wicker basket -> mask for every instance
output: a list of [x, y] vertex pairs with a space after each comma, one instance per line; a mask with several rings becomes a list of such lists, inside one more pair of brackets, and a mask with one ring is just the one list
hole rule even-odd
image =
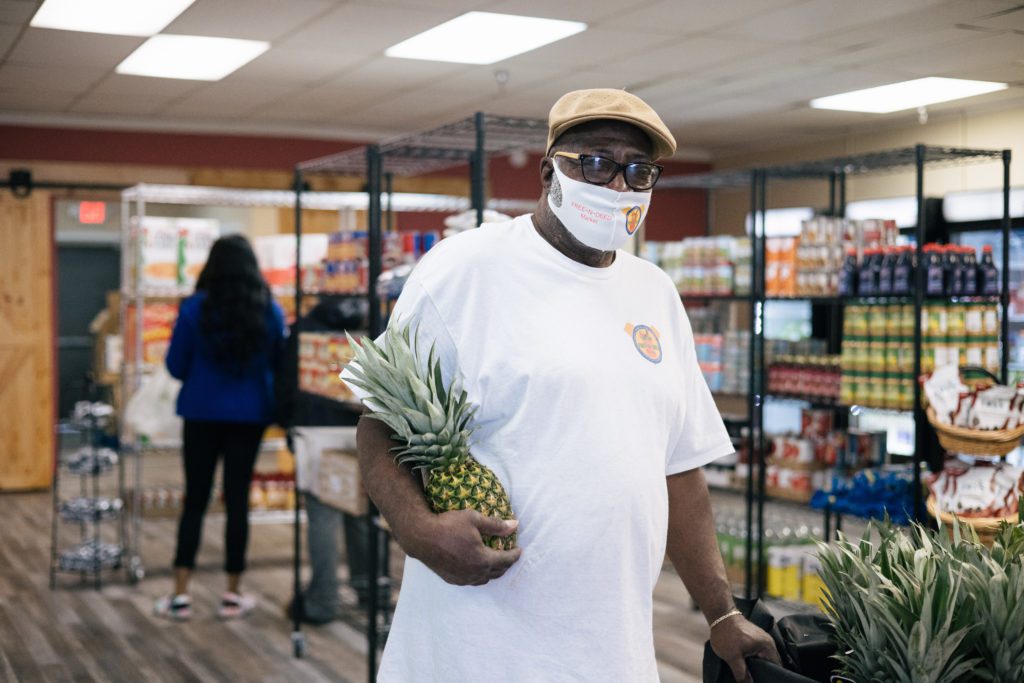
[[926, 505], [929, 513], [932, 517], [940, 520], [952, 538], [953, 526], [958, 521], [961, 525], [973, 528], [979, 539], [986, 546], [991, 547], [1001, 522], [1006, 521], [1012, 523], [1017, 523], [1017, 516], [1005, 518], [994, 518], [986, 517], [974, 518], [956, 517], [952, 514], [938, 510], [937, 502], [934, 495], [929, 495]]
[[928, 419], [936, 432], [941, 446], [949, 452], [973, 456], [984, 456], [995, 457], [1007, 455], [1018, 447], [1024, 434], [1024, 425], [1005, 430], [977, 430], [945, 424], [939, 421], [933, 408], [929, 406], [926, 411]]

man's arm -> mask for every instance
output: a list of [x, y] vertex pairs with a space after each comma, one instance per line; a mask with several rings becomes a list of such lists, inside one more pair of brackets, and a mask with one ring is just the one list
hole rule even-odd
[[464, 510], [435, 514], [429, 507], [417, 475], [396, 463], [390, 450], [395, 444], [387, 425], [364, 414], [358, 423], [357, 442], [361, 475], [367, 492], [391, 528], [395, 539], [408, 555], [422, 562], [447, 582], [456, 585], [481, 585], [501, 576], [520, 557], [521, 549], [506, 551], [490, 549], [482, 543], [482, 535], [506, 536], [515, 531], [518, 522], [485, 516], [475, 510]]
[[[669, 524], [667, 551], [669, 558], [710, 624], [735, 608], [729, 582], [717, 543], [709, 496], [703, 472], [700, 468], [667, 477], [669, 504]], [[737, 682], [750, 680], [744, 661], [744, 657], [757, 656], [779, 663], [779, 659], [774, 643], [769, 635], [739, 615], [720, 621], [711, 631], [711, 647], [730, 667]]]

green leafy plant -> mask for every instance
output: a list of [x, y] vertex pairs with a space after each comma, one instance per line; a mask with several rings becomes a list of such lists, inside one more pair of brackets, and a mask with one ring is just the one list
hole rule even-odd
[[820, 544], [821, 574], [827, 590], [825, 610], [833, 623], [840, 674], [858, 683], [961, 683], [967, 681], [1017, 681], [1024, 670], [1024, 524], [1002, 524], [991, 549], [982, 546], [973, 530], [955, 525], [951, 535], [941, 528], [937, 533], [916, 524], [904, 532], [885, 522], [873, 522], [858, 542], [841, 535], [838, 543]]

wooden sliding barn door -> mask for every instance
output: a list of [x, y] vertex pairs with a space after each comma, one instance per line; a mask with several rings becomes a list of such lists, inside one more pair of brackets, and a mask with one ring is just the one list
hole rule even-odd
[[51, 482], [55, 450], [55, 412], [53, 282], [53, 233], [50, 194], [36, 191], [28, 198], [16, 198], [8, 191], [0, 189], [0, 491], [47, 488]]

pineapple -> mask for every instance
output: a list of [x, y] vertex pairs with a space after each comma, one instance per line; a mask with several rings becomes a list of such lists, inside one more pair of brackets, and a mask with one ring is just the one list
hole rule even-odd
[[[357, 344], [350, 336], [348, 341], [355, 352], [355, 365], [350, 365], [351, 384], [368, 392], [375, 405], [375, 410], [367, 416], [382, 421], [394, 430], [393, 438], [403, 444], [393, 448], [397, 462], [423, 474], [425, 492], [432, 509], [437, 513], [472, 508], [484, 515], [514, 519], [507, 492], [492, 470], [481, 464], [470, 455], [470, 438], [474, 429], [471, 423], [476, 407], [469, 403], [457, 377], [445, 388], [439, 361], [432, 346], [425, 364], [421, 359], [416, 336], [408, 325], [398, 329], [388, 327], [383, 348], [367, 337]], [[516, 546], [516, 534], [505, 537], [484, 536], [484, 543], [491, 548], [509, 550]]]

